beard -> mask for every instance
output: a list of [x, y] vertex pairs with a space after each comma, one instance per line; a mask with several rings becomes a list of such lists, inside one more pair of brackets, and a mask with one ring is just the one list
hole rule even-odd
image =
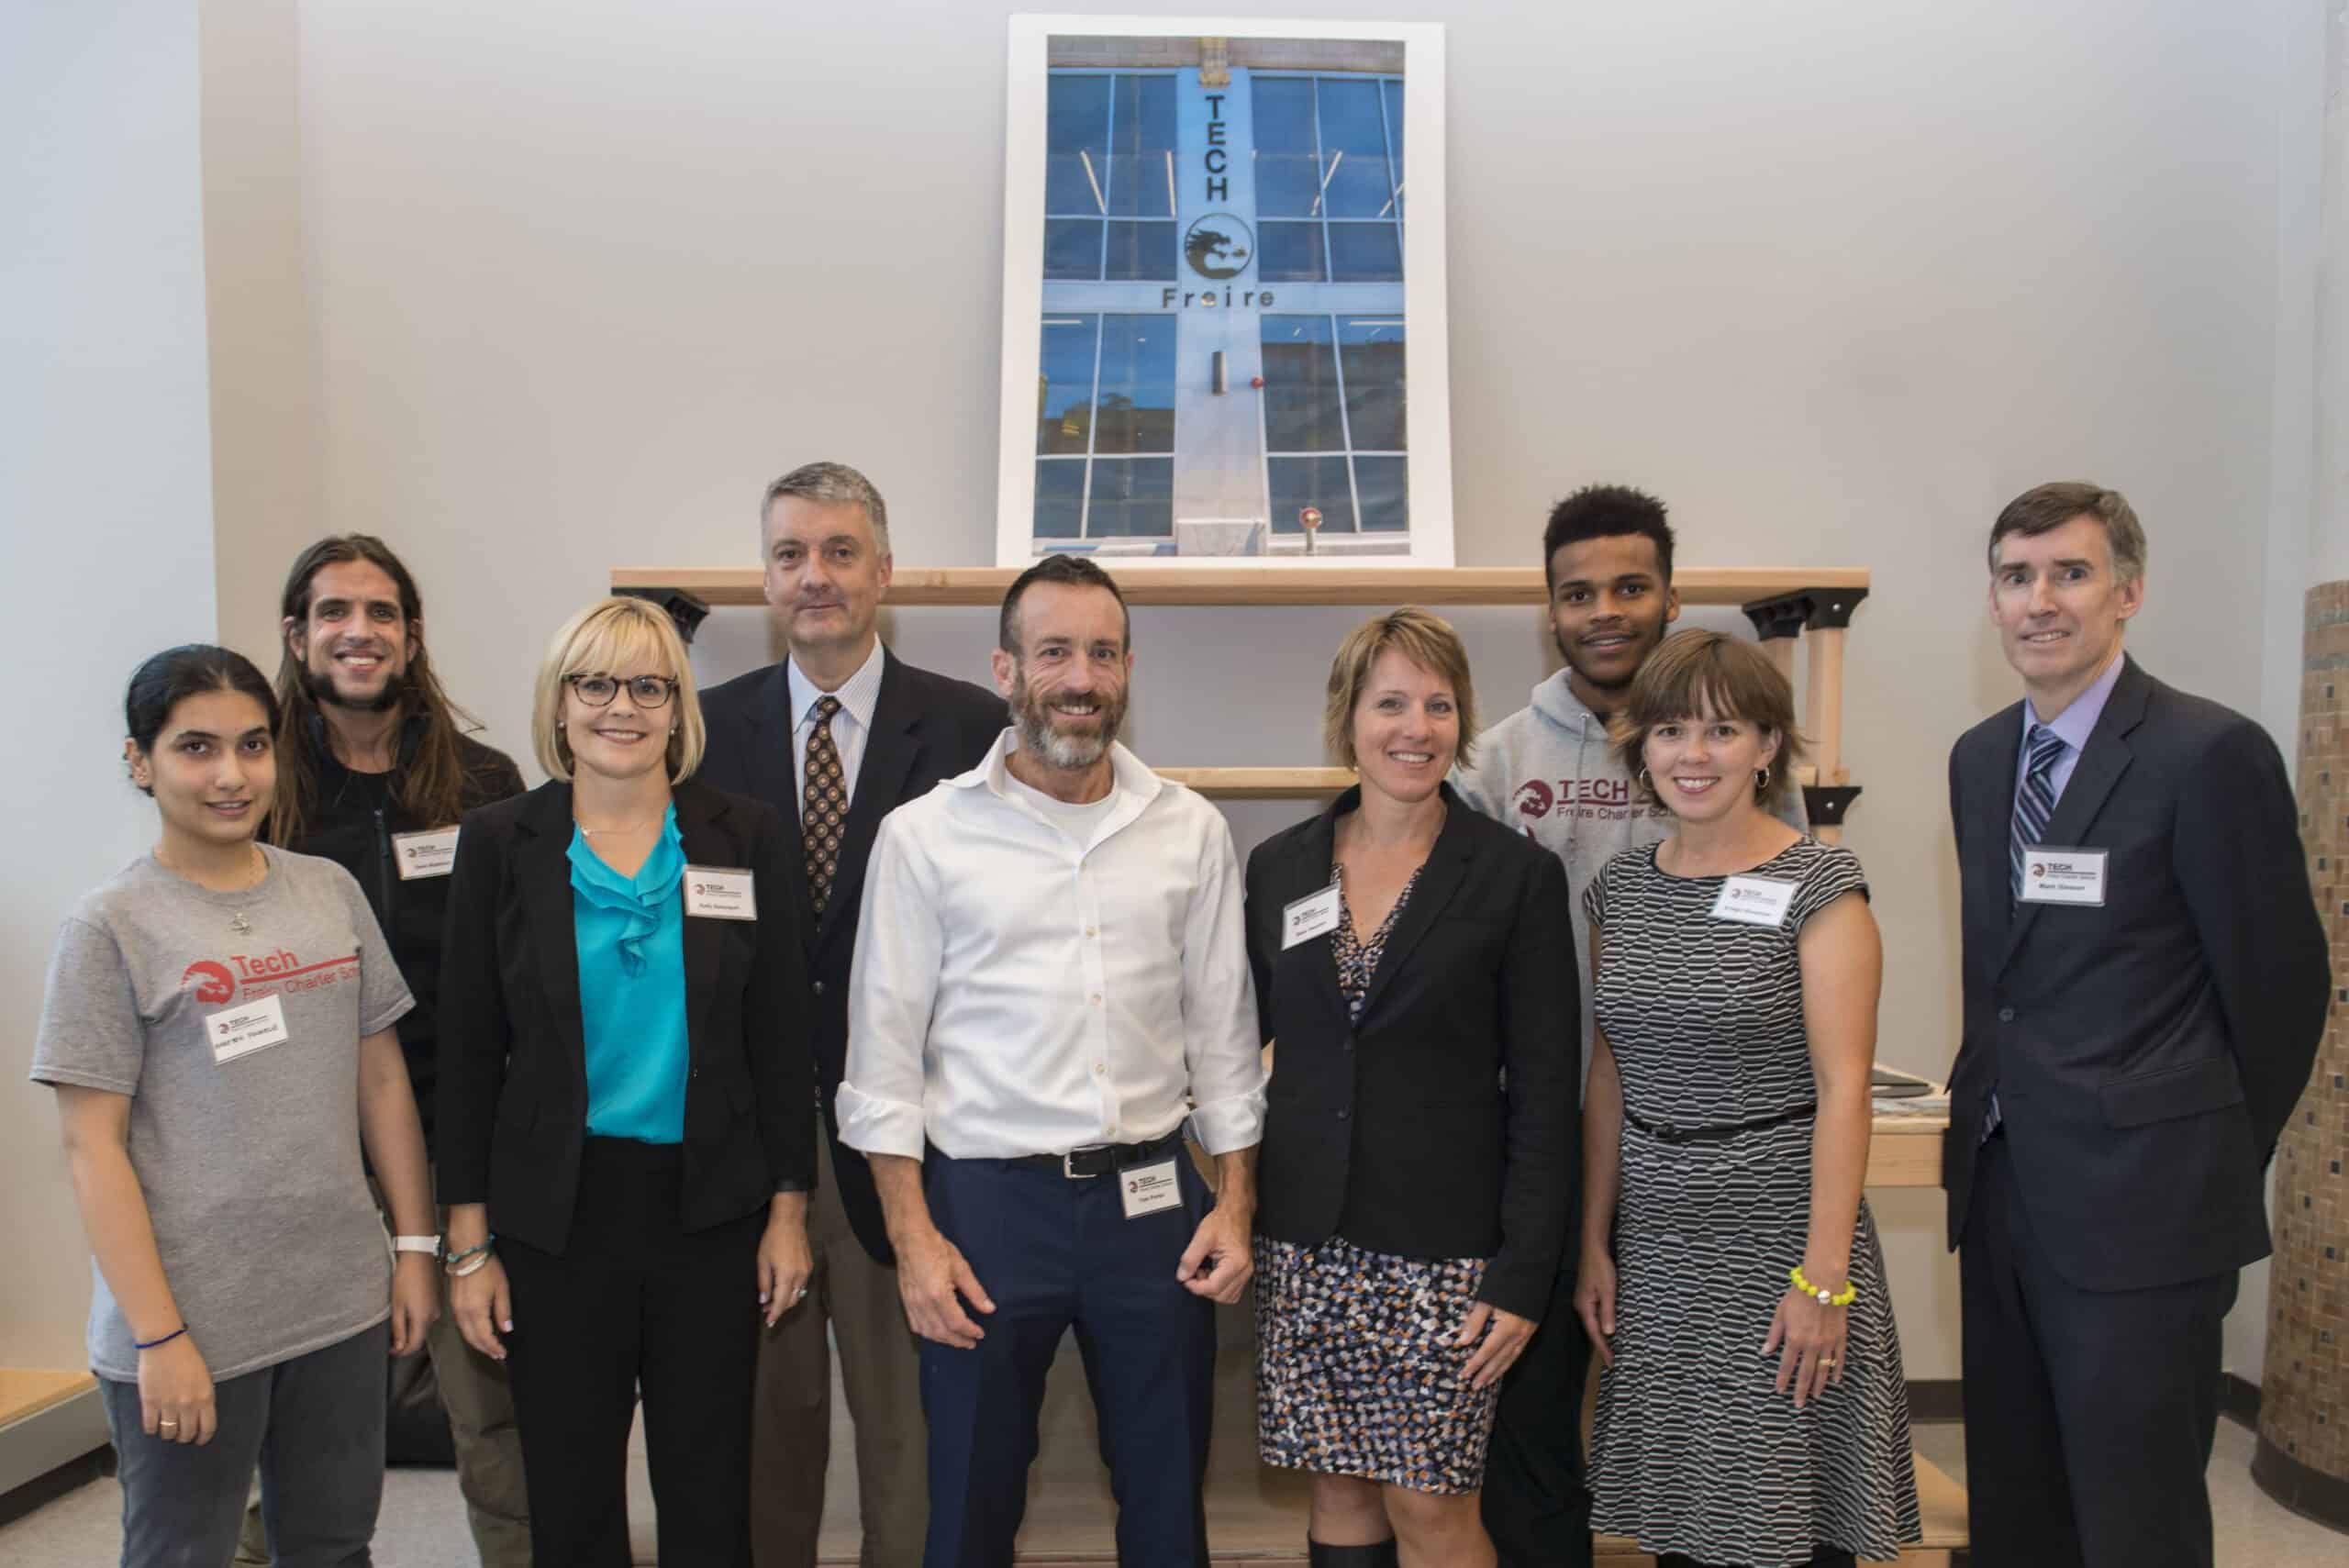
[[309, 696], [317, 704], [364, 713], [382, 713], [395, 708], [404, 700], [410, 687], [408, 673], [404, 669], [388, 677], [380, 692], [372, 697], [354, 699], [344, 696], [335, 686], [331, 674], [324, 673], [306, 665], [303, 673], [303, 684]]
[[1089, 695], [1098, 706], [1097, 732], [1088, 736], [1064, 734], [1054, 727], [1049, 706], [1033, 693], [1023, 668], [1017, 673], [1009, 706], [1020, 749], [1049, 762], [1054, 768], [1069, 772], [1090, 767], [1100, 762], [1117, 738], [1127, 712], [1127, 701], [1122, 693], [1112, 698], [1097, 692]]

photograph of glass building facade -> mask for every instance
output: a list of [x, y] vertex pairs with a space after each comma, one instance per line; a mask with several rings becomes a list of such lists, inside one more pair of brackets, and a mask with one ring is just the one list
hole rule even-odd
[[1319, 512], [1315, 554], [1408, 554], [1410, 549], [1405, 306], [1404, 45], [1387, 40], [1052, 37], [1049, 43], [1032, 534], [1036, 554], [1072, 550], [1117, 554], [1250, 555], [1303, 551], [1305, 510]]

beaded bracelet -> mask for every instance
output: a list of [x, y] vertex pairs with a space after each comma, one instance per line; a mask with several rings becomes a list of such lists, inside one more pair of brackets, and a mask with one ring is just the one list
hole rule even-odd
[[1846, 1307], [1857, 1298], [1856, 1284], [1848, 1281], [1841, 1292], [1832, 1292], [1811, 1285], [1798, 1263], [1789, 1270], [1789, 1279], [1798, 1291], [1828, 1306]]
[[495, 1238], [494, 1233], [479, 1244], [462, 1251], [444, 1255], [442, 1262], [443, 1269], [452, 1277], [462, 1277], [482, 1265], [476, 1263], [473, 1267], [460, 1271], [456, 1265], [479, 1255], [488, 1253], [494, 1245]]
[[134, 1340], [134, 1347], [136, 1351], [143, 1351], [154, 1349], [168, 1343], [186, 1334], [188, 1330], [184, 1323], [181, 1327], [171, 1333], [155, 1340], [142, 1342]]

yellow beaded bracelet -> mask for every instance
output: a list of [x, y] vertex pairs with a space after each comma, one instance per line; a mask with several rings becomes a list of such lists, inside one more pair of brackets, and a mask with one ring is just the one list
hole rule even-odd
[[1845, 1307], [1857, 1298], [1856, 1284], [1849, 1281], [1841, 1292], [1833, 1292], [1813, 1286], [1804, 1274], [1800, 1265], [1797, 1264], [1789, 1270], [1789, 1278], [1795, 1288], [1802, 1294], [1813, 1297], [1824, 1305]]

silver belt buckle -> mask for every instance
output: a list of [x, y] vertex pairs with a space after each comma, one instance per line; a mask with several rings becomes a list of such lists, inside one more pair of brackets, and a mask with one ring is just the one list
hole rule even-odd
[[1063, 1175], [1065, 1179], [1095, 1179], [1091, 1174], [1075, 1171], [1073, 1162], [1075, 1152], [1090, 1151], [1082, 1150], [1064, 1152], [1063, 1159]]

